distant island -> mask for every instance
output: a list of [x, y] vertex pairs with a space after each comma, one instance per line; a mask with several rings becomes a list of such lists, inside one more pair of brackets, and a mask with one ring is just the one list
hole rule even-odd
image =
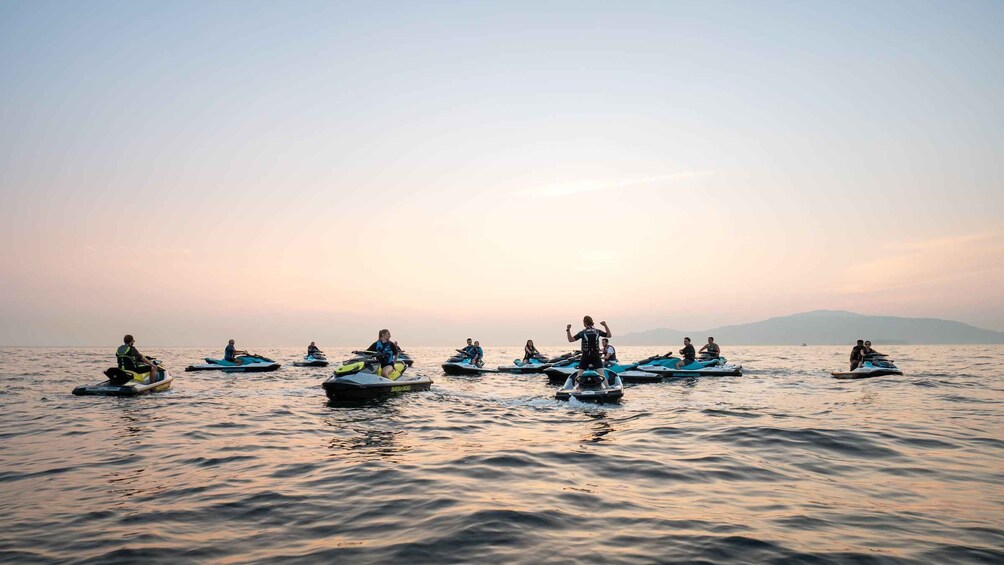
[[953, 321], [929, 318], [913, 318], [886, 316], [868, 316], [845, 311], [817, 310], [745, 324], [725, 326], [702, 330], [684, 331], [662, 328], [626, 334], [617, 338], [618, 344], [654, 346], [680, 343], [686, 335], [699, 344], [704, 343], [707, 336], [713, 336], [720, 343], [734, 345], [836, 345], [853, 343], [855, 339], [869, 339], [876, 344], [1004, 344], [1004, 332], [984, 329]]

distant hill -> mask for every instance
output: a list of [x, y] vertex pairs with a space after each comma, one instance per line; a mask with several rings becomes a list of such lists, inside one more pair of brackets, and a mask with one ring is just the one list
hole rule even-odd
[[713, 336], [720, 343], [734, 345], [783, 345], [787, 344], [832, 345], [853, 343], [857, 339], [868, 339], [877, 344], [1004, 344], [1004, 333], [975, 327], [959, 322], [929, 318], [910, 318], [886, 316], [869, 316], [843, 311], [817, 310], [745, 324], [725, 326], [697, 331], [684, 331], [662, 328], [619, 336], [616, 341], [622, 345], [678, 345], [685, 336], [690, 336], [696, 344], [705, 343], [708, 336]]

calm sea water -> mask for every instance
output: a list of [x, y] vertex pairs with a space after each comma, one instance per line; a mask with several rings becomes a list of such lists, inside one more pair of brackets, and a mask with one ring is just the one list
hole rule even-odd
[[[181, 372], [184, 366], [218, 350], [142, 348], [178, 372], [171, 392], [130, 399], [71, 396], [74, 385], [95, 382], [113, 357], [113, 349], [0, 349], [0, 562], [105, 561], [309, 562], [343, 560], [380, 563], [762, 562], [766, 561], [1004, 563], [1004, 346], [884, 347], [908, 375], [859, 381], [834, 381], [828, 371], [845, 368], [848, 347], [726, 348], [724, 354], [747, 367], [744, 377], [691, 379], [629, 387], [621, 406], [599, 406], [556, 402], [544, 376], [446, 377], [438, 368], [451, 349], [412, 348], [416, 370], [434, 377], [433, 390], [368, 404], [329, 406], [319, 385], [331, 370], [284, 367], [274, 374], [220, 375]], [[505, 364], [521, 354], [518, 347], [487, 349], [489, 365]], [[300, 349], [265, 349], [258, 352], [288, 363], [301, 355]], [[622, 360], [648, 356], [654, 349], [621, 347]], [[341, 359], [348, 350], [329, 350], [331, 359]]]

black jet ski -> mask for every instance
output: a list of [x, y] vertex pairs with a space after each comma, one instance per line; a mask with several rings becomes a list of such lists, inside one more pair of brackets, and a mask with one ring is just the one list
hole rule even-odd
[[475, 376], [487, 373], [494, 373], [498, 370], [486, 368], [482, 366], [472, 364], [472, 358], [465, 351], [457, 349], [458, 353], [449, 359], [442, 366], [443, 371], [448, 375], [459, 376]]
[[107, 380], [99, 384], [87, 386], [79, 386], [73, 389], [72, 394], [77, 395], [134, 396], [143, 394], [168, 390], [172, 385], [174, 378], [170, 372], [160, 366], [159, 361], [151, 359], [157, 365], [156, 370], [149, 373], [138, 373], [116, 367], [111, 367], [104, 371]]
[[841, 379], [859, 379], [891, 375], [898, 376], [902, 376], [903, 372], [894, 365], [893, 361], [886, 356], [881, 354], [870, 355], [865, 357], [860, 366], [852, 371], [830, 373], [834, 378]]
[[311, 355], [307, 355], [300, 361], [296, 361], [292, 364], [297, 367], [327, 367], [329, 363], [324, 355], [320, 353], [316, 353]]
[[278, 370], [281, 365], [266, 357], [254, 354], [239, 355], [234, 362], [218, 359], [204, 358], [205, 363], [201, 364], [194, 364], [186, 367], [185, 371], [203, 371], [216, 370], [226, 372], [268, 372]]
[[595, 370], [586, 370], [581, 377], [577, 386], [574, 376], [569, 376], [564, 385], [555, 394], [555, 399], [566, 401], [572, 398], [582, 402], [606, 403], [619, 402], [623, 395], [623, 383], [618, 375], [608, 373], [609, 385], [604, 387], [603, 380]]
[[345, 361], [322, 385], [329, 399], [334, 400], [362, 400], [404, 392], [429, 390], [433, 382], [430, 377], [415, 375], [403, 375], [409, 366], [401, 360], [396, 362], [389, 378], [380, 374], [380, 364], [377, 356], [360, 360], [356, 358]]

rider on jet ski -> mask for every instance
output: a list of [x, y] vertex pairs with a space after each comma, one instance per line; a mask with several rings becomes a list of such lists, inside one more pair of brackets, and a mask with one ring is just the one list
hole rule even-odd
[[609, 339], [605, 338], [602, 341], [602, 347], [604, 364], [615, 364], [618, 362], [615, 348], [609, 344]]
[[577, 384], [585, 370], [595, 369], [600, 377], [602, 388], [607, 388], [605, 371], [601, 355], [601, 346], [600, 339], [612, 337], [612, 333], [605, 321], [600, 322], [605, 330], [599, 330], [594, 327], [593, 319], [588, 315], [583, 318], [584, 329], [573, 336], [570, 331], [571, 324], [566, 325], [566, 335], [569, 342], [581, 340], [582, 344], [582, 355], [575, 378]]
[[123, 339], [124, 345], [119, 346], [116, 352], [116, 357], [119, 370], [120, 369], [133, 372], [139, 374], [151, 373], [155, 364], [138, 351], [134, 346], [134, 339], [132, 335], [125, 335]]
[[224, 360], [239, 365], [243, 365], [243, 360], [237, 358], [237, 354], [244, 355], [248, 355], [247, 351], [235, 349], [235, 339], [230, 339], [225, 349]]
[[387, 329], [380, 329], [378, 336], [378, 340], [368, 347], [368, 351], [375, 352], [381, 366], [381, 375], [386, 378], [389, 378], [394, 369], [400, 350], [396, 342], [390, 342], [391, 332]]
[[528, 340], [526, 344], [524, 349], [524, 353], [523, 364], [528, 364], [532, 359], [539, 358], [543, 358], [542, 354], [536, 349], [534, 344], [532, 340]]
[[708, 356], [712, 358], [720, 358], [720, 347], [714, 341], [714, 337], [708, 337], [708, 343], [701, 348], [697, 353], [701, 353], [707, 351]]
[[314, 344], [316, 343], [312, 341], [309, 345], [307, 349], [307, 356], [312, 356], [314, 357], [323, 356], [323, 352]]
[[677, 369], [695, 362], [696, 354], [695, 349], [691, 343], [691, 339], [688, 337], [684, 337], [684, 347], [679, 352], [683, 358], [675, 364]]

